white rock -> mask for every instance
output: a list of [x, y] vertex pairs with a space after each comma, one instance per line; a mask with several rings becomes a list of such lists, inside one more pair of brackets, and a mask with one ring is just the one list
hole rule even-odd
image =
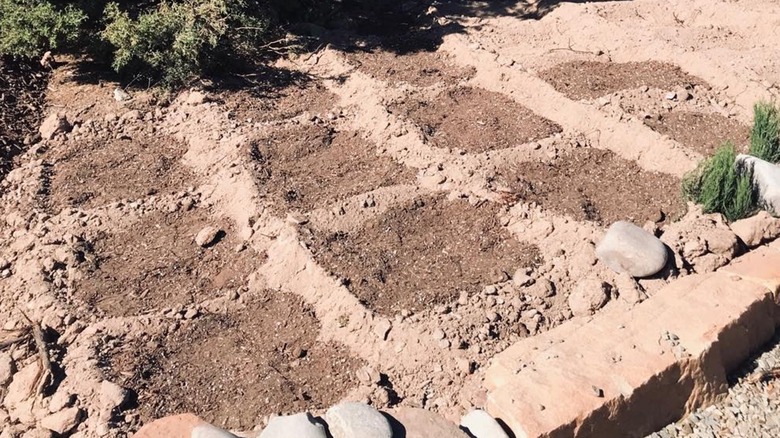
[[771, 163], [749, 155], [739, 154], [736, 158], [736, 163], [753, 169], [753, 182], [758, 193], [759, 203], [767, 212], [776, 217], [780, 216], [780, 167]]
[[288, 437], [307, 438], [327, 438], [324, 427], [320, 424], [317, 424], [309, 412], [286, 416], [279, 416], [271, 418], [267, 426], [257, 438], [284, 438]]
[[11, 356], [7, 353], [0, 353], [0, 387], [5, 387], [11, 380], [15, 371], [14, 366], [14, 362]]
[[195, 238], [196, 244], [202, 247], [208, 246], [214, 243], [218, 236], [222, 232], [219, 228], [211, 226], [206, 226], [198, 232]]
[[58, 113], [52, 113], [41, 123], [39, 130], [42, 138], [46, 140], [52, 140], [57, 134], [70, 131], [71, 126], [66, 117]]
[[71, 407], [45, 417], [40, 421], [40, 425], [45, 428], [60, 434], [64, 434], [70, 431], [78, 425], [82, 417], [82, 413], [80, 409], [76, 407]]
[[392, 438], [392, 431], [389, 423], [385, 417], [377, 410], [363, 403], [350, 402], [346, 402], [332, 407], [326, 412], [325, 419], [328, 425], [329, 431], [333, 438]]
[[200, 91], [191, 91], [186, 99], [186, 103], [190, 105], [198, 105], [203, 103], [207, 101], [207, 97], [206, 94]]
[[100, 396], [100, 401], [102, 410], [110, 411], [120, 406], [125, 402], [127, 395], [127, 391], [120, 386], [107, 380], [101, 381]]
[[191, 438], [238, 438], [233, 434], [220, 428], [218, 428], [209, 424], [202, 424], [193, 428], [191, 434]]
[[131, 98], [129, 94], [122, 89], [120, 88], [115, 88], [113, 92], [114, 99], [119, 102], [128, 100]]
[[627, 273], [635, 277], [647, 277], [658, 273], [667, 264], [667, 250], [665, 245], [651, 233], [629, 222], [619, 221], [611, 225], [604, 237], [596, 247], [596, 255], [599, 260], [618, 273]]
[[505, 431], [498, 422], [485, 411], [477, 409], [462, 417], [460, 424], [461, 428], [465, 429], [470, 435], [476, 438], [509, 438]]
[[41, 370], [39, 361], [35, 360], [14, 375], [5, 395], [4, 402], [5, 407], [9, 409], [14, 409], [15, 405], [27, 399], [34, 391], [37, 378]]
[[733, 222], [730, 226], [731, 229], [748, 247], [753, 248], [767, 241], [771, 241], [780, 236], [780, 219], [772, 217], [769, 213], [762, 211], [754, 216]]
[[606, 283], [595, 277], [588, 277], [578, 282], [567, 300], [572, 313], [576, 316], [588, 316], [605, 305], [609, 299]]

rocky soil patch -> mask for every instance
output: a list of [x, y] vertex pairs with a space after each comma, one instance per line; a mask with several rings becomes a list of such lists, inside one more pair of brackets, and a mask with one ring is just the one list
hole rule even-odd
[[172, 321], [182, 320], [180, 329], [166, 336], [121, 340], [109, 344], [103, 350], [106, 372], [120, 384], [136, 392], [141, 419], [145, 422], [173, 413], [193, 412], [210, 422], [232, 429], [251, 429], [270, 413], [288, 413], [323, 408], [338, 402], [357, 383], [355, 372], [361, 365], [361, 361], [352, 357], [343, 346], [318, 341], [320, 325], [310, 308], [298, 297], [280, 292], [266, 291], [239, 300], [237, 308], [224, 313], [183, 313], [173, 316]]
[[463, 200], [448, 201], [442, 196], [430, 196], [417, 199], [395, 208], [369, 221], [357, 232], [321, 232], [316, 227], [310, 228], [309, 246], [317, 261], [339, 278], [367, 306], [388, 316], [402, 311], [414, 312], [456, 300], [461, 290], [470, 293], [481, 290], [484, 286], [504, 280], [517, 269], [539, 263], [538, 250], [514, 239], [502, 227], [500, 221], [501, 205], [489, 203], [474, 206]]
[[561, 131], [559, 126], [535, 114], [521, 105], [497, 93], [470, 87], [460, 87], [443, 91], [431, 100], [412, 96], [404, 100], [396, 102], [390, 107], [390, 111], [414, 122], [424, 134], [424, 138], [434, 146], [469, 153], [474, 153], [507, 148], [543, 139]]
[[514, 195], [526, 202], [535, 202], [547, 208], [578, 220], [592, 221], [606, 225], [618, 220], [628, 220], [642, 225], [647, 221], [658, 223], [679, 218], [685, 211], [686, 207], [679, 197], [679, 180], [668, 175], [644, 171], [632, 162], [619, 158], [613, 152], [589, 148], [577, 148], [559, 155], [549, 162], [527, 162], [518, 164], [507, 170], [502, 177]]

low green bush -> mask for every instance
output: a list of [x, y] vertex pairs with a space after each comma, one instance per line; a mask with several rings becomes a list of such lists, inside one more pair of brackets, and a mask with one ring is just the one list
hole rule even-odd
[[700, 204], [705, 213], [722, 213], [730, 222], [752, 215], [756, 210], [756, 195], [752, 181], [752, 170], [735, 164], [736, 150], [733, 144], [727, 142], [711, 157], [703, 161], [697, 168], [683, 179], [683, 191], [686, 198]]
[[754, 106], [754, 123], [751, 134], [750, 154], [761, 159], [774, 163], [780, 162], [780, 110], [776, 105], [765, 102], [760, 102]]
[[46, 1], [24, 0], [0, 0], [0, 55], [6, 55], [32, 57], [40, 57], [46, 50], [50, 50], [71, 47], [78, 41], [86, 15], [74, 5], [68, 5], [64, 7], [56, 7], [51, 3]]

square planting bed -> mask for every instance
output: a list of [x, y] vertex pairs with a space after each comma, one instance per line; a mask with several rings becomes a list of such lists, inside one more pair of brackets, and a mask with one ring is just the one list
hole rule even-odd
[[429, 196], [418, 198], [396, 207], [365, 223], [360, 230], [352, 232], [324, 232], [309, 227], [309, 246], [318, 263], [341, 279], [351, 292], [370, 308], [382, 314], [391, 315], [403, 310], [415, 312], [454, 301], [462, 290], [472, 294], [489, 285], [505, 279], [519, 268], [533, 266], [540, 262], [538, 248], [516, 241], [501, 224], [502, 205], [490, 203], [473, 206], [464, 200], [447, 200], [442, 196]]

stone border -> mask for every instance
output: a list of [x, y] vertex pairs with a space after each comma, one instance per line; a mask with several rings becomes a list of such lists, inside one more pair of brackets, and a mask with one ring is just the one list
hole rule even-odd
[[714, 273], [685, 277], [671, 283], [649, 300], [636, 306], [630, 312], [606, 311], [593, 317], [571, 320], [548, 332], [522, 341], [494, 357], [486, 373], [487, 411], [506, 423], [518, 438], [545, 437], [570, 437], [645, 436], [701, 407], [715, 403], [728, 389], [727, 376], [772, 338], [780, 322], [780, 240], [750, 252]]

